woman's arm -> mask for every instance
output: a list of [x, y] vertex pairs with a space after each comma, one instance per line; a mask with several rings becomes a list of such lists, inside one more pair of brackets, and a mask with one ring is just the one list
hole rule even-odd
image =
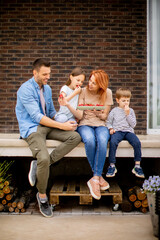
[[96, 115], [96, 116], [100, 118], [102, 120], [106, 120], [108, 116], [109, 112], [111, 108], [111, 106], [109, 105], [107, 106], [106, 106], [105, 110], [97, 111], [95, 109]]

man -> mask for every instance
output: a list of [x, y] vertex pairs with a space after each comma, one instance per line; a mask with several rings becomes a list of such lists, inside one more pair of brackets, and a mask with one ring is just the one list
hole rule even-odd
[[[28, 175], [31, 186], [34, 186], [37, 180], [36, 186], [38, 190], [37, 196], [37, 200], [39, 205], [40, 212], [46, 217], [52, 217], [53, 215], [52, 210], [48, 202], [48, 199], [46, 193], [49, 175], [49, 169], [50, 165], [61, 159], [65, 155], [69, 152], [80, 143], [81, 139], [80, 135], [75, 131], [77, 123], [70, 121], [63, 123], [58, 122], [54, 121], [54, 117], [56, 113], [53, 103], [52, 98], [52, 93], [51, 89], [47, 83], [50, 77], [51, 68], [50, 67], [50, 63], [44, 59], [37, 59], [33, 64], [33, 77], [21, 85], [21, 86], [17, 92], [16, 114], [19, 125], [20, 133], [21, 137], [28, 143], [33, 155], [37, 160], [32, 160], [30, 168], [29, 175]], [[46, 146], [46, 139], [50, 139], [59, 140], [63, 142], [53, 150], [49, 156]]]

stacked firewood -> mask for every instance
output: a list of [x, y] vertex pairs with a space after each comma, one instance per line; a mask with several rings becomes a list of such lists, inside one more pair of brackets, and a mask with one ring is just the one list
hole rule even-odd
[[134, 187], [129, 189], [127, 193], [127, 196], [124, 196], [123, 201], [121, 205], [121, 207], [122, 211], [126, 212], [130, 212], [134, 210], [137, 210], [143, 213], [149, 212], [148, 211], [148, 204], [147, 197], [144, 191], [138, 186], [134, 186]]
[[3, 182], [0, 183], [0, 212], [5, 211], [5, 212], [9, 212], [24, 213], [28, 207], [32, 197], [33, 197], [33, 195], [31, 190], [26, 191], [20, 194], [18, 190], [18, 188], [10, 186], [9, 182], [7, 181]]

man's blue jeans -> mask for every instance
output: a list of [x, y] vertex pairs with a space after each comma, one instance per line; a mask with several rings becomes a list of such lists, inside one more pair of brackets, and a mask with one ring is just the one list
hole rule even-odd
[[85, 146], [86, 155], [92, 170], [94, 176], [101, 176], [106, 158], [107, 147], [108, 141], [110, 137], [109, 131], [107, 127], [101, 126], [97, 127], [93, 127], [84, 125], [79, 127], [78, 126], [77, 130], [81, 137], [83, 142], [84, 142]]
[[116, 152], [118, 145], [122, 140], [126, 140], [130, 143], [134, 150], [134, 161], [141, 161], [141, 143], [137, 136], [133, 133], [129, 132], [116, 131], [115, 133], [111, 135], [110, 143], [109, 154], [109, 163], [116, 163]]

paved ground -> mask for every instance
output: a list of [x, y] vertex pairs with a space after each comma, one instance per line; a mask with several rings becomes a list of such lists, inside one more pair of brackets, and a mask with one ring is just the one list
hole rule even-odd
[[89, 240], [123, 240], [155, 240], [158, 238], [154, 237], [149, 213], [143, 214], [137, 211], [133, 211], [129, 213], [125, 213], [120, 210], [118, 211], [113, 211], [111, 204], [103, 204], [106, 202], [101, 202], [97, 205], [97, 201], [91, 206], [81, 206], [69, 198], [62, 202], [60, 206], [56, 206], [53, 218], [44, 218], [39, 212], [38, 207], [36, 202], [33, 202], [28, 209], [26, 213], [17, 214], [1, 213], [0, 216], [0, 240], [78, 240], [82, 239]]
[[55, 216], [52, 218], [45, 218], [39, 214], [35, 215], [0, 215], [0, 239], [3, 240], [80, 240], [84, 239], [89, 240], [98, 240], [96, 239], [105, 240], [154, 240], [158, 239], [153, 236], [151, 223], [149, 215], [94, 215], [90, 214], [82, 215], [67, 215]]

